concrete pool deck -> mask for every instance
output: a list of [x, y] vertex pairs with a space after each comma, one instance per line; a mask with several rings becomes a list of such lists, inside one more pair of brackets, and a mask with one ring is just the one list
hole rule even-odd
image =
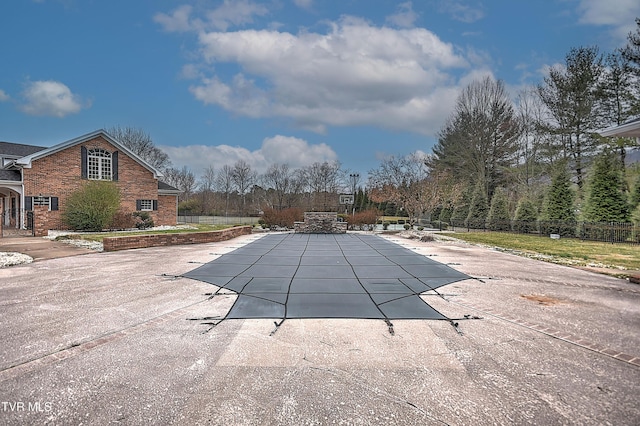
[[637, 424], [640, 420], [640, 287], [622, 280], [454, 242], [422, 242], [390, 236], [384, 238], [478, 279], [460, 281], [440, 288], [441, 295], [423, 294], [430, 305], [449, 318], [471, 318], [459, 321], [457, 330], [448, 321], [410, 320], [334, 319], [288, 319], [277, 328], [272, 319], [228, 319], [212, 327], [233, 306], [236, 294], [210, 296], [216, 287], [181, 275], [263, 236], [249, 235], [224, 242], [91, 254], [46, 260], [0, 270], [0, 341], [0, 424], [333, 424], [561, 424]]

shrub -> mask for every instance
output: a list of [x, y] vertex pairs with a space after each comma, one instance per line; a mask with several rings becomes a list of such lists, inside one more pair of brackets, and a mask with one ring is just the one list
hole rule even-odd
[[120, 195], [119, 190], [115, 183], [110, 181], [87, 181], [66, 200], [64, 209], [62, 213], [62, 221], [73, 230], [90, 231], [100, 231], [106, 228], [113, 221], [114, 217], [118, 211], [120, 202]]
[[116, 213], [108, 226], [108, 229], [117, 230], [123, 230], [130, 229], [136, 227], [136, 221], [133, 213], [127, 212], [121, 210]]
[[302, 210], [298, 208], [289, 208], [281, 210], [277, 210], [272, 208], [265, 208], [261, 219], [263, 220], [265, 225], [269, 228], [278, 226], [279, 227], [293, 228], [295, 222], [299, 222], [304, 220], [304, 214]]
[[449, 223], [441, 221], [437, 220], [439, 221], [433, 221], [431, 224], [432, 227], [441, 230], [447, 230], [449, 225]]
[[346, 219], [351, 229], [373, 229], [373, 227], [378, 221], [378, 211], [374, 209], [370, 209], [363, 211], [359, 212], [352, 216], [347, 216]]
[[202, 206], [200, 200], [195, 198], [191, 198], [190, 200], [181, 201], [178, 205], [178, 211], [188, 214], [193, 214], [202, 213]]
[[136, 219], [135, 223], [135, 227], [139, 229], [146, 229], [151, 228], [155, 226], [154, 222], [151, 216], [148, 212], [144, 211], [138, 211], [132, 214]]
[[407, 230], [411, 229], [411, 225], [409, 224], [405, 224], [404, 227], [405, 230]]

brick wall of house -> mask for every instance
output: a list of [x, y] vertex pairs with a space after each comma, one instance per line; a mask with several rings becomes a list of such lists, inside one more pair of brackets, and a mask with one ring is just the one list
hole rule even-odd
[[[99, 148], [112, 152], [117, 150], [114, 146], [101, 137], [96, 138], [73, 146], [32, 162], [32, 168], [24, 168], [24, 176], [25, 196], [44, 196], [59, 197], [59, 211], [49, 211], [44, 208], [35, 209], [35, 221], [36, 235], [46, 235], [48, 229], [67, 229], [61, 219], [61, 214], [64, 209], [65, 202], [71, 194], [79, 189], [86, 180], [81, 178], [81, 145], [88, 149]], [[158, 208], [165, 207], [171, 203], [167, 199], [176, 197], [164, 196], [161, 204], [157, 188], [158, 184], [152, 173], [121, 151], [118, 156], [118, 180], [116, 184], [120, 190], [121, 198], [121, 210], [128, 213], [136, 211], [136, 199], [159, 199]], [[173, 225], [177, 223], [177, 213], [174, 207], [168, 211], [158, 211], [150, 212], [156, 224]]]
[[158, 212], [151, 212], [155, 214], [154, 219], [154, 223], [158, 226], [163, 225], [167, 225], [169, 226], [176, 225], [177, 221], [177, 197], [172, 195], [158, 195]]

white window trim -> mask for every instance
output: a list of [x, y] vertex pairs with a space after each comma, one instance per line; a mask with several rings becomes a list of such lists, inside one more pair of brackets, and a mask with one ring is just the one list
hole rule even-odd
[[49, 196], [33, 196], [32, 199], [32, 205], [35, 209], [36, 206], [46, 206], [50, 211], [51, 209], [51, 197]]
[[141, 199], [140, 202], [140, 207], [141, 207], [140, 211], [153, 211], [153, 200], [149, 199]]
[[[113, 157], [111, 152], [98, 148], [87, 150], [87, 177], [91, 180], [106, 180], [111, 181], [113, 177]], [[92, 164], [93, 161], [97, 164]]]

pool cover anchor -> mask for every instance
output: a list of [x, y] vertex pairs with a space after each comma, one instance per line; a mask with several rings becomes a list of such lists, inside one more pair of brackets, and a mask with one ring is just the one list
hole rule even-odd
[[452, 325], [458, 334], [462, 336], [464, 334], [459, 328], [459, 323], [452, 319], [449, 319], [450, 324]]
[[211, 326], [208, 329], [201, 333], [202, 334], [206, 334], [222, 322], [226, 318], [220, 318], [220, 316], [208, 316], [210, 317], [188, 318], [186, 319], [189, 321], [204, 321], [206, 322], [201, 322], [201, 325], [207, 325]]
[[157, 276], [159, 276], [164, 278], [168, 278], [171, 280], [176, 280], [184, 277], [181, 275], [176, 275], [164, 273], [161, 274]]
[[275, 328], [270, 332], [269, 336], [273, 336], [278, 330], [281, 325], [283, 324], [286, 319], [287, 318], [283, 318], [279, 323], [276, 321], [274, 321]]
[[393, 337], [395, 334], [394, 327], [390, 320], [388, 319], [386, 319], [384, 320], [388, 327], [388, 331]]
[[212, 292], [204, 293], [205, 296], [208, 296], [207, 300], [210, 300], [214, 298], [219, 295], [223, 295], [227, 293], [220, 293], [220, 292], [223, 288], [224, 287], [220, 287], [214, 292]]
[[459, 327], [459, 323], [458, 321], [483, 319], [484, 318], [477, 316], [468, 314], [464, 314], [463, 318], [455, 318], [447, 319], [454, 328], [459, 335], [465, 335]]

